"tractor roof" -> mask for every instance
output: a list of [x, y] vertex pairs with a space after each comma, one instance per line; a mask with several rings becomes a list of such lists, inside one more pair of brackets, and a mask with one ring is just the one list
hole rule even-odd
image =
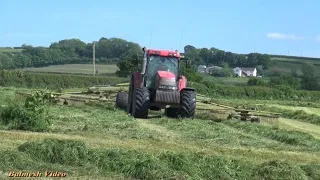
[[177, 51], [166, 50], [152, 49], [148, 49], [147, 52], [148, 55], [152, 55], [155, 54], [153, 55], [166, 56], [170, 56], [180, 58], [180, 53]]

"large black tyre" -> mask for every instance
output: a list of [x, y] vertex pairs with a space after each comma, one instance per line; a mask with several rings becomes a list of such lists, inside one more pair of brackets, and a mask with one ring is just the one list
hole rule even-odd
[[116, 97], [116, 101], [115, 106], [120, 109], [125, 110], [126, 110], [127, 105], [128, 101], [128, 94], [125, 92], [118, 92]]
[[179, 108], [166, 108], [165, 111], [165, 115], [170, 118], [178, 118], [179, 112]]
[[181, 93], [181, 105], [179, 114], [181, 118], [191, 118], [193, 119], [195, 114], [196, 104], [196, 92], [191, 90], [182, 90]]
[[141, 88], [135, 88], [133, 92], [132, 107], [132, 115], [136, 118], [140, 118], [147, 119], [148, 117], [149, 108], [150, 104], [150, 97], [149, 90], [145, 87]]

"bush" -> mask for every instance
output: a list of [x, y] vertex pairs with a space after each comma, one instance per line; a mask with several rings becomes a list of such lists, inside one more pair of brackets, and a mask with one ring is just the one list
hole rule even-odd
[[217, 77], [233, 77], [234, 75], [233, 71], [231, 69], [227, 68], [223, 68], [219, 70], [213, 71], [211, 75]]
[[266, 85], [265, 81], [260, 78], [252, 77], [248, 80], [247, 85], [250, 86], [265, 86]]
[[300, 86], [300, 82], [299, 78], [293, 76], [289, 74], [280, 74], [279, 76], [271, 77], [270, 80], [269, 85], [272, 87], [280, 85], [283, 86], [288, 86], [294, 89], [298, 89]]
[[42, 92], [37, 92], [26, 98], [24, 105], [18, 103], [18, 101], [11, 101], [8, 106], [3, 107], [0, 112], [0, 119], [3, 125], [7, 127], [7, 129], [23, 130], [34, 131], [44, 131], [48, 129], [50, 125], [48, 118], [48, 113], [46, 104], [50, 100], [50, 96], [46, 93]]

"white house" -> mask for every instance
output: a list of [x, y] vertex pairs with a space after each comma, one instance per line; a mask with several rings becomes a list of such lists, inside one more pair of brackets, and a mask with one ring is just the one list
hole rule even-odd
[[257, 69], [255, 68], [243, 68], [237, 67], [233, 69], [233, 70], [236, 75], [236, 76], [241, 77], [246, 77], [251, 76], [256, 77], [257, 75]]

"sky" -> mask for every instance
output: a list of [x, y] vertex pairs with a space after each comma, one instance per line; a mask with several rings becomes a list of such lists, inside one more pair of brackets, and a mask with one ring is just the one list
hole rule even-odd
[[98, 40], [102, 37], [110, 38], [115, 37], [135, 42], [142, 46], [149, 48], [178, 50], [182, 52], [185, 45], [192, 45], [198, 48], [208, 48], [212, 47], [237, 53], [248, 53], [253, 52], [313, 57], [320, 57], [320, 10], [320, 1], [316, 0], [301, 1], [295, 0], [222, 0], [155, 0], [151, 1], [143, 0], [132, 1], [124, 0], [33, 0], [24, 1], [20, 0], [0, 0], [0, 16], [1, 20], [0, 31], [0, 47], [7, 46], [20, 46], [25, 43], [35, 46], [48, 46], [52, 43], [64, 39], [78, 38], [87, 43]]

